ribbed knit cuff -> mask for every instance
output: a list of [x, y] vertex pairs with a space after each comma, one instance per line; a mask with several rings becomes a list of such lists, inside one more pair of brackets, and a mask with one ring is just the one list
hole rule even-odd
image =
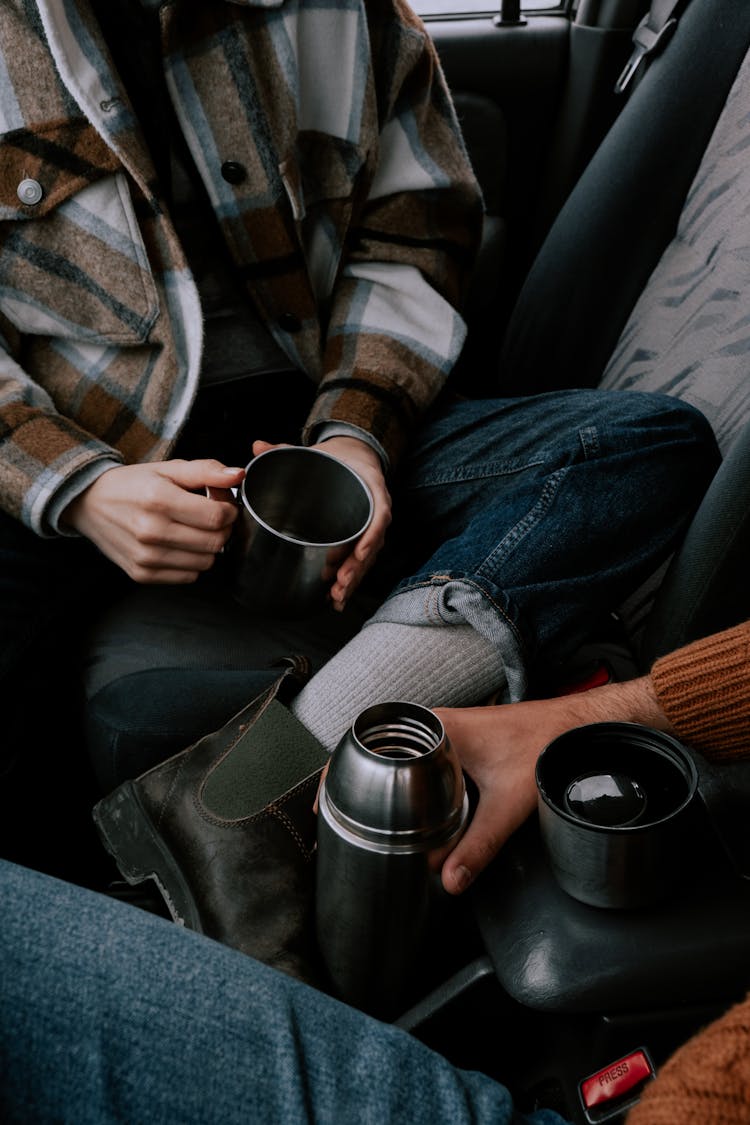
[[733, 628], [694, 642], [656, 661], [651, 672], [652, 683], [660, 705], [680, 737], [711, 759], [717, 761], [750, 756], [750, 621]]

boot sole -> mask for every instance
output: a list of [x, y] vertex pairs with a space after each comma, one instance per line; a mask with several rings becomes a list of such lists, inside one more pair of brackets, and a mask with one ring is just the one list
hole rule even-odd
[[92, 811], [92, 816], [105, 847], [113, 858], [127, 884], [136, 885], [150, 879], [156, 884], [174, 921], [198, 932], [203, 932], [199, 912], [183, 873], [154, 827], [140, 799], [137, 789], [131, 780], [119, 786], [112, 794], [97, 803]]

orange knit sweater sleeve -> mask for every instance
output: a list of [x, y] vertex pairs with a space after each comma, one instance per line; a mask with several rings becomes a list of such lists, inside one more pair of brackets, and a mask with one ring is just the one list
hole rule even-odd
[[651, 678], [659, 704], [679, 736], [709, 758], [718, 761], [750, 755], [750, 621], [692, 643], [656, 661], [651, 671]]

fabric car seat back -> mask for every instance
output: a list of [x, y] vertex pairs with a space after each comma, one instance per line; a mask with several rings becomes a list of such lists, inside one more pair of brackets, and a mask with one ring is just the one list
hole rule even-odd
[[685, 201], [750, 43], [750, 5], [744, 0], [691, 0], [663, 52], [654, 59], [561, 209], [531, 267], [510, 318], [500, 352], [499, 389], [502, 394], [521, 395], [567, 386], [597, 386], [631, 313], [667, 245], [675, 237]]
[[662, 391], [684, 399], [701, 409], [713, 426], [724, 460], [652, 604], [641, 593], [628, 608], [631, 624], [643, 616], [644, 629], [640, 644], [642, 663], [694, 637], [735, 622], [750, 614], [746, 575], [750, 533], [750, 205], [750, 51], [745, 56], [685, 201], [675, 235], [666, 247], [626, 323], [599, 384], [613, 390]]
[[750, 52], [745, 57], [683, 206], [675, 235], [669, 242], [635, 305], [599, 383], [604, 388], [665, 391], [690, 402], [702, 410], [712, 424], [722, 452], [726, 453], [750, 415], [750, 210]]
[[741, 0], [691, 0], [665, 52], [655, 59], [569, 197], [539, 253], [517, 302], [502, 350], [501, 390], [515, 395], [581, 384], [658, 391], [678, 395], [702, 409], [714, 428], [724, 459], [674, 560], [621, 607], [626, 629], [644, 668], [658, 654], [750, 615], [750, 597], [745, 576], [750, 540], [750, 382], [747, 369], [750, 350], [750, 160], [750, 6]]

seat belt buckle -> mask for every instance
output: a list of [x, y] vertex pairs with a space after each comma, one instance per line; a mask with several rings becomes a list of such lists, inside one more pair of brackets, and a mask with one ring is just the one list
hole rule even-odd
[[591, 1125], [601, 1125], [616, 1118], [618, 1122], [623, 1120], [624, 1113], [637, 1103], [646, 1085], [656, 1077], [656, 1069], [646, 1046], [641, 1046], [607, 1066], [590, 1075], [578, 1084], [579, 1099], [587, 1122]]
[[654, 30], [648, 23], [649, 15], [647, 14], [634, 31], [632, 39], [634, 45], [633, 50], [615, 85], [615, 94], [622, 94], [628, 86], [644, 59], [658, 50], [674, 30], [677, 24], [677, 18], [670, 18], [659, 30]]

